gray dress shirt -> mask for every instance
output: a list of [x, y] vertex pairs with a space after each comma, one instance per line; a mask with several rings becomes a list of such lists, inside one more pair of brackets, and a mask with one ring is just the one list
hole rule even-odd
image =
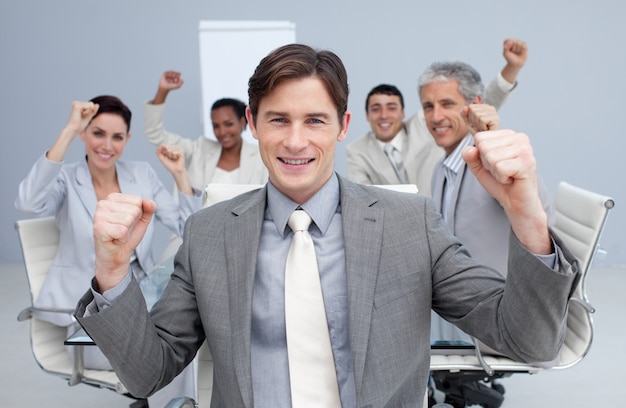
[[315, 247], [328, 322], [342, 405], [346, 407], [356, 407], [356, 393], [348, 331], [348, 308], [343, 234], [339, 198], [339, 186], [337, 178], [334, 174], [326, 185], [306, 203], [300, 206], [286, 197], [268, 183], [268, 197], [257, 260], [257, 269], [253, 291], [251, 345], [253, 390], [255, 407], [291, 407], [284, 310], [284, 276], [286, 259], [293, 235], [286, 223], [290, 215], [299, 206], [314, 219], [310, 231]]

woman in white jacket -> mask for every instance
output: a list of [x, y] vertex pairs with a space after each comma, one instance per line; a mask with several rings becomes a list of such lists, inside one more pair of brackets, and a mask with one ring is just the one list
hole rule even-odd
[[192, 187], [202, 190], [209, 183], [250, 184], [263, 184], [267, 181], [268, 173], [261, 159], [257, 146], [244, 141], [241, 135], [247, 124], [245, 116], [245, 103], [236, 99], [228, 98], [220, 99], [214, 103], [211, 109], [211, 118], [216, 141], [203, 137], [192, 140], [167, 131], [163, 125], [165, 101], [170, 91], [180, 88], [184, 83], [179, 72], [167, 71], [161, 75], [155, 97], [144, 105], [144, 133], [149, 142], [155, 145], [167, 144], [182, 147]]

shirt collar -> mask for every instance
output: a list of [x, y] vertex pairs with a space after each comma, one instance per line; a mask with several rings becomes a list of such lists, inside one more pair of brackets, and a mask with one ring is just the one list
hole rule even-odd
[[398, 152], [402, 153], [405, 143], [405, 139], [407, 136], [403, 126], [399, 132], [392, 138], [390, 142], [387, 143], [383, 142], [376, 138], [378, 144], [383, 152], [386, 144], [391, 144]]
[[458, 174], [461, 168], [464, 163], [461, 153], [465, 147], [473, 144], [473, 136], [469, 133], [459, 144], [454, 150], [451, 154], [446, 157], [443, 162], [443, 166], [447, 168], [455, 174]]
[[288, 231], [287, 224], [288, 219], [292, 212], [300, 207], [307, 212], [323, 236], [330, 226], [332, 219], [338, 208], [340, 203], [340, 197], [338, 176], [334, 173], [322, 188], [312, 197], [308, 201], [301, 205], [294, 202], [283, 194], [269, 182], [268, 185], [268, 194], [267, 205], [270, 215], [273, 220], [280, 235], [285, 236]]

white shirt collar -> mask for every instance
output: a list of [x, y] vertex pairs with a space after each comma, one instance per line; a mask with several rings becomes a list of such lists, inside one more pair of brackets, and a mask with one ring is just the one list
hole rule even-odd
[[393, 137], [391, 141], [387, 143], [383, 142], [376, 138], [378, 144], [383, 152], [386, 144], [391, 144], [398, 152], [402, 153], [405, 143], [405, 139], [407, 136], [403, 126], [399, 132]]

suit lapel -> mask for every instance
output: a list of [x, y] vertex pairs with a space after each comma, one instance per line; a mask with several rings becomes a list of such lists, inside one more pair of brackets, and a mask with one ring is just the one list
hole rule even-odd
[[122, 193], [126, 194], [130, 194], [140, 196], [145, 198], [148, 196], [143, 193], [143, 189], [141, 184], [137, 182], [135, 175], [128, 171], [124, 165], [118, 161], [116, 164], [116, 169], [119, 186]]
[[252, 146], [245, 142], [244, 142], [241, 149], [239, 171], [239, 182], [245, 184], [250, 183], [252, 179], [254, 170], [254, 166], [249, 166], [245, 163], [250, 163], [255, 152], [251, 147], [257, 148], [256, 146]]
[[225, 224], [226, 259], [228, 260], [226, 267], [229, 295], [229, 299], [236, 300], [230, 303], [230, 315], [232, 323], [233, 362], [243, 400], [248, 406], [252, 406], [253, 400], [251, 374], [251, 335], [250, 331], [251, 323], [252, 297], [261, 229], [264, 216], [266, 191], [266, 187], [257, 192], [256, 198], [250, 200], [233, 210]]
[[211, 144], [212, 141], [207, 140], [208, 144], [207, 153], [204, 158], [202, 162], [204, 178], [204, 183], [209, 183], [212, 179], [216, 168], [218, 164], [221, 153], [221, 145], [217, 142], [212, 142], [216, 145]]
[[92, 220], [93, 220], [95, 209], [96, 209], [97, 199], [90, 172], [88, 167], [86, 157], [80, 163], [76, 170], [76, 191], [79, 198]]
[[368, 155], [371, 159], [374, 167], [377, 171], [380, 182], [375, 182], [372, 184], [400, 184], [400, 182], [391, 163], [383, 151], [382, 151], [374, 134], [370, 131], [368, 141], [368, 148], [369, 152]]
[[350, 345], [353, 358], [356, 392], [360, 395], [366, 357], [373, 307], [375, 286], [377, 278], [380, 253], [382, 248], [383, 226], [384, 211], [375, 206], [377, 200], [365, 191], [341, 182], [341, 202], [345, 247], [347, 287], [348, 291]]
[[433, 174], [432, 191], [432, 197], [436, 205], [437, 210], [441, 213], [443, 198], [443, 185], [445, 177], [443, 170], [443, 165], [441, 161], [437, 163], [435, 170]]

